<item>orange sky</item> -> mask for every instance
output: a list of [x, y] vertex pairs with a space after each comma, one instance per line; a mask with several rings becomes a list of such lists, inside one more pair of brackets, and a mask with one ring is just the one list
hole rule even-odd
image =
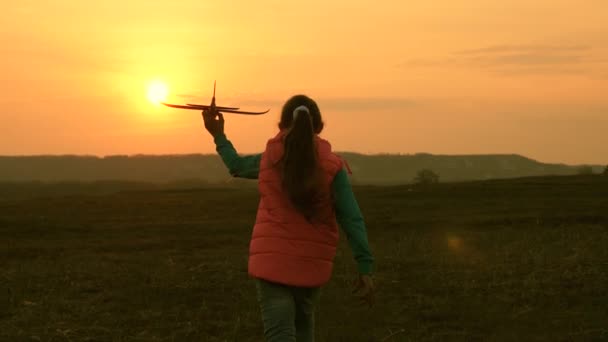
[[199, 113], [155, 106], [146, 99], [146, 83], [158, 78], [169, 85], [171, 102], [209, 102], [214, 79], [218, 81], [218, 103], [254, 110], [270, 108], [272, 112], [262, 117], [227, 116], [226, 132], [241, 153], [259, 152], [275, 130], [282, 103], [292, 94], [305, 93], [318, 101], [327, 124], [324, 134], [338, 151], [457, 154], [515, 153], [546, 162], [608, 164], [608, 0], [518, 0], [368, 1], [238, 1], [161, 1], [143, 0], [90, 2], [73, 0], [3, 2], [0, 17], [0, 155], [43, 154], [118, 154], [213, 153], [213, 143], [202, 128]]

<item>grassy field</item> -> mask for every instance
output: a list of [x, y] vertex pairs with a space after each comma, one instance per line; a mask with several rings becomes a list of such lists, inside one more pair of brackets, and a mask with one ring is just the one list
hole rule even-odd
[[[377, 262], [377, 304], [371, 309], [360, 307], [349, 292], [356, 268], [344, 237], [337, 255], [333, 279], [323, 290], [317, 313], [317, 341], [608, 341], [608, 176], [570, 176], [445, 184], [432, 187], [360, 187], [354, 188], [367, 221], [371, 247]], [[111, 194], [8, 197], [0, 197], [0, 341], [262, 341], [262, 326], [253, 283], [246, 273], [247, 249], [258, 198], [254, 189], [137, 190]]]

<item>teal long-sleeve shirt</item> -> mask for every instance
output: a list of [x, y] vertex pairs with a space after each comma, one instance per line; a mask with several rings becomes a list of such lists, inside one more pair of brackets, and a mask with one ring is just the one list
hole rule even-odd
[[[332, 188], [335, 198], [336, 215], [338, 223], [347, 236], [348, 242], [353, 253], [360, 274], [371, 274], [373, 269], [373, 264], [374, 260], [370, 251], [365, 223], [348, 178], [346, 171], [342, 169], [336, 175], [332, 183]], [[233, 177], [252, 179], [258, 179], [261, 158], [262, 154], [258, 154], [243, 156], [239, 155], [232, 144], [227, 138], [225, 134], [219, 134], [214, 137], [214, 141], [216, 145], [216, 150]]]

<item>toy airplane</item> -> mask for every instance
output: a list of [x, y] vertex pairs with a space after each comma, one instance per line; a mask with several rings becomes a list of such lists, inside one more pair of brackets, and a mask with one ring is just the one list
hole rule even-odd
[[216, 111], [226, 113], [242, 114], [249, 115], [259, 115], [267, 113], [269, 110], [261, 112], [240, 111], [238, 107], [228, 107], [216, 106], [215, 101], [215, 91], [216, 85], [214, 80], [214, 88], [212, 100], [210, 105], [189, 104], [183, 105], [178, 105], [166, 103], [163, 102], [162, 104], [169, 107], [182, 109], [199, 110], [215, 109]]

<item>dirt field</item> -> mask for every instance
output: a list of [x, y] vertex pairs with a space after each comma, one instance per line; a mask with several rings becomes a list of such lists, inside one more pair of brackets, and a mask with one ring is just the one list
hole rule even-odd
[[[317, 313], [317, 341], [608, 341], [608, 176], [570, 176], [445, 184], [427, 188], [401, 187], [360, 187], [354, 188], [367, 222], [370, 244], [376, 260], [377, 302], [372, 310], [358, 306], [350, 293], [350, 283], [357, 269], [344, 239], [337, 255], [333, 279], [323, 290]], [[247, 249], [258, 200], [255, 189], [214, 189], [144, 190], [92, 195], [0, 197], [0, 341], [262, 341], [262, 326], [253, 283], [246, 273]]]

